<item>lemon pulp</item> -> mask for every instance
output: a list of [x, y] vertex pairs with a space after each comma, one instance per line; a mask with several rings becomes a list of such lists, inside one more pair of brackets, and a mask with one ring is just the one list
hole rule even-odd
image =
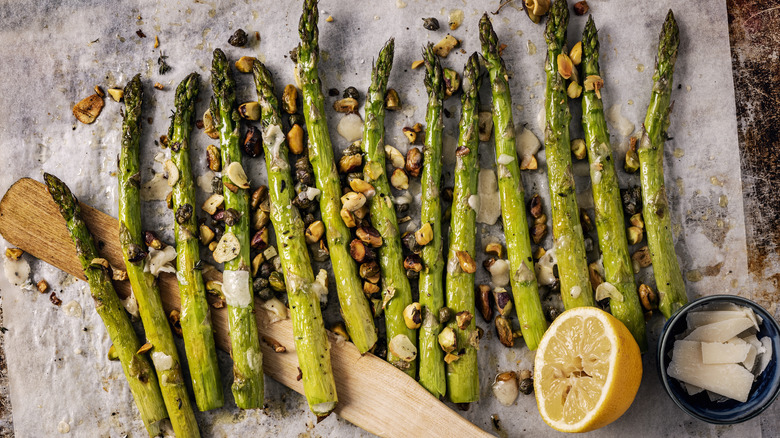
[[547, 388], [548, 394], [545, 401], [547, 413], [552, 420], [572, 424], [579, 422], [596, 407], [609, 373], [609, 358], [612, 348], [611, 343], [605, 335], [603, 324], [595, 317], [574, 317], [566, 320], [558, 329], [555, 337], [551, 339], [544, 353], [545, 364], [542, 370], [542, 386]]

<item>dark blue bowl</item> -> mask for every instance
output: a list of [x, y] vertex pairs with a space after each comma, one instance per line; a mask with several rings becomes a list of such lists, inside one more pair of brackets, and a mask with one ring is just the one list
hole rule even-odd
[[[666, 322], [658, 342], [657, 360], [659, 377], [671, 399], [684, 411], [696, 418], [714, 424], [735, 424], [754, 418], [770, 406], [780, 391], [780, 370], [777, 365], [780, 348], [780, 327], [770, 314], [756, 303], [742, 297], [730, 295], [714, 295], [701, 298], [686, 305]], [[669, 356], [677, 336], [687, 329], [686, 314], [706, 304], [718, 302], [727, 302], [750, 308], [764, 320], [757, 335], [759, 339], [765, 336], [770, 337], [772, 344], [772, 358], [764, 371], [756, 380], [752, 386], [748, 400], [743, 403], [733, 400], [718, 402], [711, 401], [705, 391], [691, 397], [678, 380], [668, 376], [667, 369], [671, 360]]]

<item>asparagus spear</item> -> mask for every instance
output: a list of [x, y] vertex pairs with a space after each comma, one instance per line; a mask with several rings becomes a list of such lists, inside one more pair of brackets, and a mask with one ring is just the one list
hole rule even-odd
[[425, 84], [428, 94], [428, 102], [426, 116], [426, 129], [422, 175], [421, 218], [421, 224], [430, 224], [433, 230], [432, 240], [422, 248], [421, 257], [425, 267], [419, 275], [419, 301], [424, 309], [423, 323], [420, 328], [419, 351], [420, 367], [418, 381], [435, 396], [440, 397], [446, 393], [445, 369], [442, 350], [438, 343], [438, 336], [443, 326], [438, 321], [439, 310], [444, 306], [444, 294], [442, 284], [444, 263], [442, 251], [441, 210], [439, 195], [442, 161], [442, 137], [443, 125], [442, 110], [445, 88], [442, 70], [439, 60], [433, 50], [433, 44], [429, 43], [422, 51], [426, 69]]
[[[365, 166], [364, 175], [373, 185], [376, 193], [370, 201], [371, 222], [381, 235], [383, 244], [379, 249], [379, 261], [382, 277], [382, 293], [387, 303], [384, 309], [387, 339], [391, 339], [400, 334], [407, 336], [415, 346], [417, 339], [416, 331], [408, 328], [404, 322], [403, 311], [413, 301], [411, 287], [403, 266], [403, 256], [395, 209], [392, 203], [392, 195], [385, 168], [384, 133], [385, 105], [385, 94], [394, 54], [394, 42], [392, 38], [380, 52], [378, 59], [373, 68], [371, 85], [367, 93], [362, 148], [365, 154]], [[416, 371], [416, 364], [412, 363], [405, 371], [414, 378]], [[390, 354], [389, 360], [394, 363], [400, 359]]]
[[[467, 62], [463, 72], [462, 109], [459, 130], [458, 148], [456, 153], [455, 178], [449, 239], [449, 260], [458, 259], [458, 252], [466, 252], [471, 259], [475, 259], [475, 245], [476, 211], [469, 205], [469, 198], [477, 193], [479, 165], [478, 152], [479, 141], [478, 134], [478, 119], [480, 78], [479, 73], [479, 54], [473, 53]], [[475, 318], [474, 274], [458, 269], [446, 272], [446, 303], [454, 313], [467, 312], [473, 317], [465, 329], [459, 329], [456, 321], [451, 321], [448, 326], [457, 333], [457, 345], [465, 350], [458, 359], [447, 365], [447, 387], [450, 401], [454, 403], [469, 403], [479, 400], [479, 383], [477, 357], [477, 351], [470, 338], [475, 330]]]
[[206, 298], [206, 291], [200, 269], [194, 269], [200, 262], [197, 218], [195, 212], [195, 193], [191, 171], [189, 152], [190, 138], [195, 101], [197, 97], [200, 77], [194, 74], [189, 76], [178, 86], [175, 99], [175, 110], [169, 132], [169, 142], [172, 152], [172, 159], [179, 172], [179, 181], [174, 185], [172, 193], [173, 208], [176, 213], [174, 223], [174, 231], [177, 253], [177, 276], [181, 301], [181, 319], [182, 331], [196, 403], [201, 412], [221, 407], [224, 402], [209, 307]]
[[[611, 151], [609, 134], [605, 119], [601, 97], [595, 90], [587, 90], [583, 92], [582, 105], [582, 120], [589, 161], [597, 231], [602, 254], [605, 273], [605, 281], [615, 286], [622, 296], [622, 299], [611, 298], [610, 303], [610, 312], [625, 324], [643, 351], [647, 349], [644, 314], [639, 299], [625, 232], [625, 224], [619, 187]], [[599, 41], [596, 27], [591, 15], [588, 20], [583, 33], [582, 43], [583, 53], [582, 61], [584, 77], [600, 76], [599, 59]]]
[[583, 234], [580, 222], [572, 170], [569, 128], [571, 117], [568, 105], [565, 81], [559, 72], [557, 58], [563, 53], [569, 16], [567, 0], [555, 0], [551, 7], [545, 33], [548, 50], [545, 70], [546, 74], [545, 105], [546, 115], [545, 146], [552, 211], [553, 231], [557, 256], [561, 295], [566, 309], [581, 306], [593, 306], [595, 303], [591, 286], [589, 281]]
[[45, 173], [44, 178], [49, 192], [65, 220], [70, 235], [76, 247], [76, 251], [89, 284], [97, 312], [103, 321], [121, 364], [143, 422], [150, 436], [159, 436], [162, 432], [161, 422], [168, 417], [156, 375], [149, 360], [144, 354], [138, 353], [141, 344], [127, 315], [112, 285], [107, 261], [99, 257], [93, 238], [82, 218], [80, 205], [67, 186], [55, 176]]
[[300, 44], [297, 50], [297, 72], [302, 90], [303, 108], [309, 139], [309, 156], [315, 176], [317, 188], [321, 191], [320, 200], [320, 209], [326, 229], [327, 241], [337, 286], [342, 315], [350, 338], [361, 353], [369, 351], [377, 341], [377, 335], [368, 301], [362, 290], [362, 285], [358, 276], [358, 269], [348, 250], [350, 231], [340, 216], [341, 204], [341, 192], [340, 181], [334, 163], [333, 150], [325, 116], [324, 102], [318, 70], [319, 51], [318, 42], [318, 15], [317, 0], [305, 0], [299, 26]]
[[262, 408], [264, 398], [264, 382], [262, 366], [262, 353], [260, 349], [258, 331], [254, 314], [254, 304], [251, 272], [248, 195], [247, 186], [241, 187], [243, 182], [231, 180], [229, 166], [241, 163], [241, 153], [238, 142], [238, 117], [236, 109], [235, 84], [226, 56], [220, 49], [216, 49], [213, 55], [212, 68], [212, 87], [214, 95], [211, 102], [211, 113], [219, 128], [223, 174], [224, 196], [225, 209], [235, 209], [240, 218], [231, 225], [226, 224], [223, 240], [229, 235], [238, 242], [238, 256], [225, 262], [223, 276], [223, 292], [227, 303], [234, 376], [232, 390], [237, 406], [243, 409]]
[[660, 309], [664, 316], [668, 318], [687, 302], [685, 287], [675, 251], [673, 237], [671, 231], [671, 222], [664, 182], [663, 165], [663, 151], [670, 120], [671, 107], [670, 102], [674, 67], [678, 53], [679, 39], [679, 30], [673, 14], [669, 9], [660, 37], [652, 94], [644, 125], [644, 130], [638, 151], [641, 170], [641, 180], [643, 203], [643, 213], [656, 284], [660, 295]]
[[291, 202], [295, 196], [294, 185], [288, 163], [288, 150], [283, 132], [278, 101], [275, 95], [272, 75], [261, 62], [255, 61], [253, 67], [254, 78], [262, 113], [263, 139], [267, 169], [272, 222], [277, 236], [280, 258], [287, 288], [299, 365], [303, 380], [305, 394], [311, 410], [320, 417], [327, 416], [334, 408], [337, 402], [336, 388], [331, 366], [329, 343], [323, 322], [318, 292], [327, 293], [321, 285], [315, 281], [304, 236], [305, 226], [297, 208]]
[[[517, 313], [523, 336], [529, 349], [535, 350], [547, 327], [538, 292], [538, 286], [534, 270], [524, 198], [525, 194], [517, 158], [511, 98], [506, 68], [499, 53], [497, 36], [486, 13], [480, 21], [480, 35], [483, 55], [490, 78], [493, 101], [493, 122], [495, 131], [496, 157], [498, 161], [498, 175], [499, 193], [508, 254], [511, 272], [511, 284]], [[565, 150], [569, 150], [567, 137]]]
[[139, 156], [140, 144], [140, 121], [143, 90], [140, 75], [136, 75], [127, 85], [124, 90], [124, 100], [125, 106], [122, 141], [119, 159], [119, 168], [117, 173], [119, 182], [119, 207], [120, 237], [127, 274], [135, 296], [147, 339], [152, 345], [151, 357], [155, 366], [162, 394], [175, 434], [180, 437], [199, 437], [198, 427], [184, 381], [179, 357], [162, 303], [155, 276], [144, 271], [142, 224], [141, 220], [139, 187], [140, 173]]

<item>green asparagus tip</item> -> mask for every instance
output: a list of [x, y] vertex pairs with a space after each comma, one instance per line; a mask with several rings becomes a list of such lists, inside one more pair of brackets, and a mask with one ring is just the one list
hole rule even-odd
[[75, 205], [74, 198], [70, 190], [60, 179], [53, 175], [48, 173], [44, 173], [44, 181], [51, 196], [59, 208], [61, 214], [66, 220], [74, 215]]
[[301, 41], [301, 50], [299, 50], [299, 61], [306, 61], [300, 59], [302, 52], [313, 55], [316, 57], [318, 53], [318, 0], [304, 0], [303, 9], [299, 24], [299, 34]]
[[[193, 72], [183, 79], [177, 87], [175, 98], [175, 110], [171, 117], [172, 121], [169, 127], [168, 136], [171, 140], [174, 136], [174, 129], [177, 125], [180, 126], [184, 123], [183, 119], [189, 115], [194, 113], [194, 107], [196, 98], [199, 92], [200, 79], [200, 75]], [[172, 147], [173, 151], [178, 149]]]
[[462, 102], [468, 99], [473, 98], [473, 94], [477, 94], [481, 84], [481, 79], [479, 61], [479, 52], [474, 52], [468, 59], [464, 68], [463, 79], [463, 91]]
[[679, 29], [671, 8], [667, 15], [661, 32], [659, 38], [659, 46], [656, 66], [657, 72], [661, 77], [671, 77], [673, 71], [677, 56], [679, 44]]
[[372, 77], [372, 89], [375, 84], [377, 90], [385, 90], [386, 88], [393, 62], [394, 56], [394, 38], [391, 38], [385, 45], [380, 52], [378, 59], [373, 68]]
[[437, 56], [434, 51], [433, 44], [429, 42], [423, 49], [423, 57], [425, 62], [426, 74], [424, 81], [428, 93], [436, 96], [440, 99], [444, 99], [445, 89], [445, 85], [443, 79], [443, 74], [439, 58]]
[[140, 76], [140, 74], [136, 74], [127, 84], [124, 88], [124, 93], [123, 97], [126, 112], [133, 112], [136, 117], [140, 115], [141, 108], [140, 104], [143, 96], [143, 88]]
[[258, 60], [253, 60], [253, 71], [256, 87], [265, 90], [263, 94], [273, 94], [273, 77], [271, 73], [267, 68], [262, 62]]
[[567, 0], [554, 0], [550, 10], [545, 32], [545, 37], [548, 47], [555, 48], [561, 48], [563, 45], [565, 40], [569, 17], [569, 13]]
[[194, 101], [194, 97], [198, 94], [200, 81], [200, 74], [193, 72], [186, 77], [177, 87], [175, 99], [175, 107], [180, 107], [185, 102], [190, 101]]
[[598, 62], [599, 46], [598, 33], [592, 15], [590, 15], [583, 31], [582, 44], [582, 58], [583, 64], [587, 64], [595, 62]]
[[[221, 49], [218, 48], [213, 51], [212, 70], [212, 87], [215, 93], [220, 95], [220, 98], [227, 99], [229, 94], [235, 89], [235, 84], [226, 55]], [[215, 116], [213, 112], [211, 116]]]
[[486, 12], [480, 20], [479, 26], [480, 34], [480, 40], [484, 57], [487, 54], [497, 54], [498, 44], [498, 39], [493, 27], [491, 21]]

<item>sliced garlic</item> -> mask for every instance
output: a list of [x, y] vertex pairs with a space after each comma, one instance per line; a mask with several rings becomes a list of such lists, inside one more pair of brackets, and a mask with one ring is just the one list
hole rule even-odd
[[401, 334], [397, 334], [388, 344], [388, 350], [394, 355], [406, 362], [412, 362], [417, 356], [417, 349], [408, 336]]
[[223, 263], [234, 259], [239, 255], [241, 246], [239, 241], [233, 233], [225, 233], [222, 237], [213, 253], [214, 260], [218, 263]]
[[224, 196], [217, 194], [212, 194], [204, 203], [201, 208], [207, 213], [211, 215], [215, 214], [219, 207], [224, 201]]
[[398, 149], [393, 146], [389, 145], [385, 145], [384, 149], [386, 155], [386, 159], [390, 161], [390, 162], [394, 168], [404, 168], [405, 164], [405, 159], [403, 155]]
[[228, 166], [227, 171], [227, 175], [231, 182], [240, 188], [245, 189], [249, 188], [249, 182], [245, 172], [240, 162], [234, 161]]
[[599, 301], [608, 298], [615, 300], [619, 302], [623, 302], [624, 298], [623, 294], [613, 285], [610, 283], [605, 281], [600, 284], [596, 289], [595, 298]]
[[168, 176], [167, 182], [169, 187], [173, 187], [178, 182], [180, 175], [179, 170], [175, 163], [171, 160], [167, 160], [164, 164], [164, 168], [165, 172]]

